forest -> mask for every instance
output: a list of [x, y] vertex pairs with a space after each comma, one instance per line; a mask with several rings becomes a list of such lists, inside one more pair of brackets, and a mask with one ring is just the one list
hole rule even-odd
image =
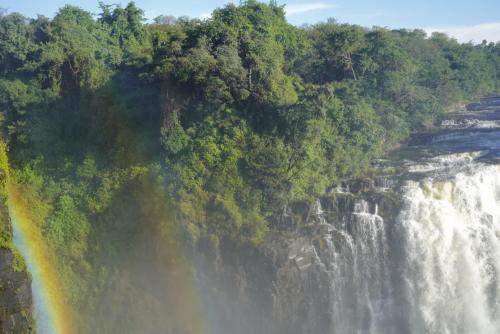
[[[298, 27], [287, 23], [284, 6], [250, 0], [216, 9], [210, 18], [202, 20], [164, 15], [148, 22], [133, 1], [124, 7], [99, 2], [100, 13], [96, 15], [67, 4], [53, 17], [30, 18], [3, 10], [0, 15], [0, 167], [17, 186], [47, 244], [56, 255], [65, 293], [81, 333], [136, 333], [161, 328], [163, 333], [178, 333], [179, 323], [194, 327], [184, 332], [195, 334], [198, 323], [184, 319], [202, 311], [191, 288], [195, 279], [190, 261], [201, 241], [216, 249], [223, 240], [258, 246], [273, 229], [269, 217], [291, 201], [312, 199], [339, 181], [370, 175], [375, 161], [403, 143], [415, 131], [432, 128], [450, 109], [484, 95], [500, 92], [500, 43], [462, 44], [440, 32], [429, 36], [422, 30], [392, 30], [381, 27], [368, 28], [334, 21]], [[160, 308], [169, 310], [165, 316], [155, 317]]]

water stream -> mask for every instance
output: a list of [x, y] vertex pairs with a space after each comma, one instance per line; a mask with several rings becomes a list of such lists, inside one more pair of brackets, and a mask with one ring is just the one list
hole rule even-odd
[[393, 163], [403, 168], [399, 175], [399, 185], [394, 189], [401, 199], [402, 206], [394, 222], [388, 224], [378, 213], [377, 208], [361, 200], [356, 203], [353, 213], [341, 222], [328, 222], [335, 227], [331, 268], [332, 334], [397, 334], [401, 333], [470, 334], [500, 334], [500, 168], [497, 164], [500, 147], [500, 99], [483, 100], [484, 108], [474, 113], [454, 114], [452, 120], [443, 122], [441, 130], [420, 136], [415, 144], [394, 154]]

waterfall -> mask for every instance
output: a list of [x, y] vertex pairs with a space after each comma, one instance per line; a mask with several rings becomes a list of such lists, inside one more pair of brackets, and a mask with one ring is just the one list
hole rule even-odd
[[332, 285], [331, 292], [334, 333], [352, 333], [353, 328], [357, 329], [359, 333], [385, 333], [380, 330], [385, 328], [387, 309], [391, 301], [389, 297], [391, 293], [388, 266], [388, 245], [384, 221], [377, 213], [376, 206], [371, 213], [369, 203], [363, 200], [359, 200], [354, 203], [354, 211], [334, 225], [334, 242], [332, 268], [331, 273]]
[[394, 222], [388, 224], [378, 214], [376, 204], [360, 200], [355, 201], [353, 212], [338, 222], [327, 222], [334, 225], [331, 271], [331, 292], [332, 334], [389, 334], [393, 333], [480, 334], [500, 333], [500, 283], [498, 279], [500, 270], [500, 167], [472, 162], [464, 167], [462, 155], [456, 155], [460, 170], [446, 168], [446, 175], [436, 173], [419, 181], [406, 181], [398, 191], [402, 201], [402, 207]]
[[408, 318], [408, 329], [413, 333], [500, 333], [500, 320], [498, 313], [500, 303], [498, 275], [500, 268], [500, 169], [496, 166], [484, 166], [478, 165], [470, 171], [461, 172], [447, 180], [439, 180], [427, 179], [419, 183], [409, 182], [404, 190], [404, 207], [400, 215], [397, 228], [404, 248], [405, 259], [402, 263], [402, 282], [407, 302]]

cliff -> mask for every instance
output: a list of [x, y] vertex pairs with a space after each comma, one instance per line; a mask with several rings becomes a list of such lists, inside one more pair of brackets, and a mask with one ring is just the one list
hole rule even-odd
[[2, 333], [32, 333], [31, 302], [30, 278], [26, 271], [17, 269], [16, 258], [11, 249], [5, 248], [0, 248], [0, 327]]
[[32, 327], [33, 322], [32, 317], [31, 277], [27, 271], [23, 260], [15, 250], [12, 245], [12, 231], [7, 208], [4, 203], [0, 203], [0, 233], [1, 237], [0, 248], [0, 333], [24, 334], [33, 332]]
[[[199, 275], [209, 312], [208, 321], [211, 333], [266, 334], [330, 333], [333, 325], [335, 307], [332, 303], [332, 294], [338, 293], [344, 287], [332, 285], [332, 275], [338, 275], [340, 270], [351, 270], [355, 262], [362, 260], [362, 251], [377, 252], [379, 248], [378, 243], [384, 240], [368, 239], [361, 242], [367, 249], [351, 250], [355, 238], [371, 238], [378, 235], [377, 230], [386, 231], [379, 225], [393, 224], [401, 204], [395, 193], [376, 187], [372, 184], [357, 183], [351, 185], [351, 192], [330, 194], [311, 202], [295, 202], [285, 208], [282, 213], [272, 218], [272, 229], [265, 243], [259, 246], [249, 245], [240, 246], [228, 240], [222, 241], [217, 249], [208, 242], [200, 243]], [[381, 238], [389, 238], [392, 236], [379, 233]], [[344, 258], [337, 261], [339, 254]]]

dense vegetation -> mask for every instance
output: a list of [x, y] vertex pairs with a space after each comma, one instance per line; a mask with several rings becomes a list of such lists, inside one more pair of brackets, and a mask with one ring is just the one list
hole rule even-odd
[[[288, 24], [282, 6], [246, 1], [239, 6], [229, 5], [215, 11], [210, 19], [202, 20], [161, 16], [146, 24], [142, 12], [132, 2], [124, 8], [101, 3], [98, 17], [79, 8], [65, 5], [52, 20], [41, 16], [32, 20], [16, 13], [0, 15], [0, 107], [2, 139], [8, 146], [12, 180], [20, 186], [51, 248], [56, 252], [69, 301], [75, 306], [83, 333], [163, 333], [196, 332], [199, 325], [188, 319], [196, 310], [195, 296], [177, 305], [180, 294], [188, 295], [190, 270], [183, 259], [203, 238], [216, 248], [222, 238], [259, 244], [269, 229], [266, 218], [288, 201], [315, 196], [340, 179], [359, 176], [369, 171], [371, 162], [405, 139], [411, 132], [432, 125], [450, 106], [500, 89], [500, 44], [485, 43], [478, 45], [462, 44], [439, 33], [429, 37], [421, 30], [390, 30], [376, 27], [371, 29], [332, 21], [300, 28]], [[169, 300], [176, 305], [166, 315], [156, 316]], [[0, 153], [0, 165], [7, 163]]]

